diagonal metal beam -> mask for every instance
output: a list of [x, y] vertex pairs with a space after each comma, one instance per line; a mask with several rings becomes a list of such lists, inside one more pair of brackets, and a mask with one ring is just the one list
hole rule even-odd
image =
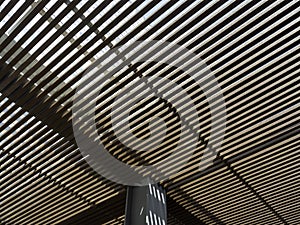
[[125, 190], [117, 195], [105, 201], [100, 204], [93, 206], [90, 208], [76, 215], [61, 222], [59, 225], [70, 225], [68, 224], [77, 225], [96, 225], [105, 223], [119, 217], [124, 215], [125, 211], [126, 194]]
[[[168, 212], [168, 217], [172, 217], [174, 218], [182, 224], [204, 225], [207, 223], [205, 223], [202, 221], [201, 221], [196, 217], [186, 210], [185, 210], [183, 206], [179, 205], [176, 201], [171, 198], [172, 197], [167, 196]], [[221, 224], [220, 222], [219, 224]]]
[[[18, 77], [10, 76], [13, 70], [5, 63], [0, 59], [0, 91], [4, 96], [8, 98], [22, 108], [27, 111], [45, 124], [49, 127], [57, 132], [67, 139], [75, 144], [75, 140], [73, 134], [72, 127], [72, 123], [59, 110], [58, 106], [52, 106], [52, 103], [38, 97], [40, 93], [37, 89], [33, 89], [30, 85], [25, 86], [26, 81], [20, 76]], [[7, 88], [7, 84], [10, 87], [14, 87], [15, 90], [13, 91], [9, 88]]]

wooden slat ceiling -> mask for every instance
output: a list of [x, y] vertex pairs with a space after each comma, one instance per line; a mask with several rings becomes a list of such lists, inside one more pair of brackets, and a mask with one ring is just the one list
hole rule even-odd
[[[24, 0], [16, 1], [6, 0], [0, 2], [0, 166], [0, 224], [122, 224], [124, 220], [125, 187], [108, 180], [96, 173], [85, 161], [80, 153], [73, 134], [72, 123], [72, 112], [73, 96], [86, 69], [109, 50], [125, 44], [129, 46], [136, 41], [149, 39], [172, 42], [191, 50], [205, 61], [220, 85], [224, 98], [227, 113], [225, 135], [221, 148], [212, 165], [200, 172], [198, 168], [200, 158], [203, 152], [201, 146], [197, 148], [192, 158], [180, 172], [162, 183], [168, 194], [168, 224], [300, 224], [299, 176], [300, 130], [299, 118], [300, 86], [299, 71], [300, 1], [122, 1], [70, 0], [64, 1]], [[108, 94], [103, 100], [109, 101], [117, 90], [124, 85], [132, 86], [135, 78], [145, 75], [169, 76], [184, 83], [186, 78], [182, 72], [164, 65], [158, 66], [154, 63], [139, 63], [133, 62], [114, 79], [107, 82]], [[148, 162], [156, 162], [158, 155], [167, 155], [170, 150], [168, 145], [156, 152], [140, 154], [125, 151], [117, 145], [111, 145], [111, 153], [120, 160], [131, 164], [139, 163], [142, 158]], [[202, 91], [191, 87], [188, 82], [184, 87], [196, 100], [196, 106], [200, 114], [203, 139], [208, 141], [210, 114], [208, 106]], [[95, 120], [109, 130], [110, 125], [103, 113], [110, 110], [110, 104], [99, 104]], [[160, 111], [161, 103], [148, 101], [146, 108], [155, 109], [154, 114]], [[171, 140], [176, 139], [179, 130], [175, 129], [168, 135]], [[138, 126], [137, 133], [144, 134], [148, 128], [144, 126]], [[143, 123], [143, 118], [136, 118], [135, 123]], [[172, 125], [172, 118], [162, 114]]]

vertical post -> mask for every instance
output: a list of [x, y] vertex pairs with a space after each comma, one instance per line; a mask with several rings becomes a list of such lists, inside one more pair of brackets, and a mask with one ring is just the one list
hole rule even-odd
[[161, 187], [156, 184], [149, 184], [148, 186], [138, 187], [132, 186], [128, 186], [127, 191], [126, 207], [125, 218], [125, 225], [167, 225], [167, 214], [166, 195], [165, 190]]

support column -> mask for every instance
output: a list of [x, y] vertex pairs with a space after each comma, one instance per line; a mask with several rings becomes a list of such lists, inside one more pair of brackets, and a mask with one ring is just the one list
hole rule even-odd
[[133, 186], [129, 186], [127, 189], [126, 210], [125, 215], [125, 225], [167, 225], [167, 214], [166, 195], [165, 190], [157, 184], [149, 185], [148, 186], [138, 187]]

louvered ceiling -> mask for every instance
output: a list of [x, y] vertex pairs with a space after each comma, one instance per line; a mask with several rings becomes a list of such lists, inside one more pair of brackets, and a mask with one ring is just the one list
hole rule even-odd
[[[226, 129], [222, 146], [212, 165], [201, 172], [198, 168], [203, 149], [200, 145], [194, 151], [194, 155], [181, 171], [161, 184], [167, 189], [168, 201], [168, 224], [300, 224], [299, 195], [299, 140], [300, 136], [299, 111], [300, 90], [299, 73], [300, 1], [87, 1], [15, 1], [1, 1], [0, 29], [0, 158], [1, 162], [0, 203], [0, 224], [124, 224], [125, 187], [101, 177], [87, 164], [81, 155], [74, 138], [72, 126], [72, 98], [86, 69], [111, 49], [121, 45], [130, 46], [136, 41], [149, 39], [172, 42], [191, 50], [206, 62], [221, 88], [226, 108]], [[202, 137], [205, 141], [209, 139], [209, 128], [210, 114], [207, 101], [200, 90], [190, 87], [182, 71], [153, 63], [138, 63], [133, 61], [113, 80], [106, 82], [111, 91], [103, 100], [109, 100], [118, 87], [134, 85], [134, 80], [140, 76], [166, 76], [181, 82], [189, 94], [195, 99], [196, 107], [201, 117]], [[155, 162], [158, 156], [169, 154], [171, 144], [149, 153], [138, 154], [108, 143], [112, 155], [127, 163]], [[96, 117], [99, 126], [110, 128], [103, 113], [110, 109], [110, 105], [102, 105], [100, 101]], [[160, 102], [149, 99], [146, 109], [155, 109], [151, 115], [165, 110]], [[176, 124], [170, 114], [165, 113], [163, 118], [176, 128]], [[137, 126], [137, 134], [147, 134], [147, 126]], [[170, 140], [176, 140], [179, 131], [175, 129], [169, 133]], [[145, 123], [142, 119], [137, 118], [135, 123]], [[109, 65], [113, 58], [109, 58], [105, 65]]]

